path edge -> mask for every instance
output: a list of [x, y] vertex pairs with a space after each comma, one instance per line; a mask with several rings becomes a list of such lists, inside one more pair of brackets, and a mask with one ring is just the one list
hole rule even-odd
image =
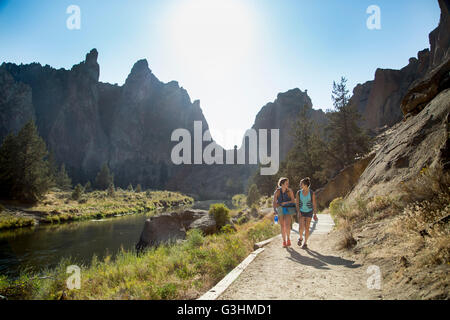
[[[215, 300], [229, 287], [250, 264], [259, 254], [265, 250], [263, 247], [261, 247], [251, 253], [236, 267], [230, 272], [219, 282], [212, 288], [207, 292], [196, 300]], [[268, 240], [274, 240], [272, 238]], [[262, 242], [269, 241], [267, 240]]]

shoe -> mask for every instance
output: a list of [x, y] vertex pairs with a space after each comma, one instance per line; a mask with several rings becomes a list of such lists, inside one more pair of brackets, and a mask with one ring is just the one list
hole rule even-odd
[[308, 248], [306, 242], [304, 245], [303, 243], [302, 249], [307, 249]]
[[298, 246], [300, 246], [301, 248], [303, 239], [299, 238], [298, 243], [297, 241]]
[[284, 249], [287, 245], [286, 242], [286, 241], [283, 241], [283, 245], [282, 245]]
[[287, 242], [287, 246], [290, 247], [291, 245], [291, 243], [290, 238]]

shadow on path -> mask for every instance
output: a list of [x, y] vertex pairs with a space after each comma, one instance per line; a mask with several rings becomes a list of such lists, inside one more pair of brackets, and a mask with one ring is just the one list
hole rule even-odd
[[340, 265], [344, 266], [348, 268], [357, 268], [363, 265], [359, 264], [354, 264], [355, 261], [349, 260], [336, 256], [326, 256], [321, 254], [316, 251], [312, 250], [308, 248], [306, 251], [308, 254], [314, 257], [327, 264], [339, 266]]
[[360, 264], [354, 264], [355, 261], [344, 259], [340, 257], [336, 256], [326, 256], [319, 253], [313, 250], [307, 249], [306, 248], [305, 252], [312, 257], [302, 255], [297, 251], [290, 247], [288, 247], [287, 250], [290, 255], [289, 260], [299, 263], [303, 265], [311, 266], [317, 269], [326, 270], [330, 269], [327, 265], [344, 266], [350, 268], [357, 268], [361, 266]]
[[329, 270], [330, 269], [327, 265], [327, 264], [320, 260], [315, 258], [313, 258], [306, 256], [301, 255], [300, 253], [293, 249], [289, 247], [287, 249], [288, 253], [289, 251], [290, 257], [289, 256], [288, 259], [295, 262], [299, 263], [303, 265], [311, 266], [317, 269], [325, 270]]

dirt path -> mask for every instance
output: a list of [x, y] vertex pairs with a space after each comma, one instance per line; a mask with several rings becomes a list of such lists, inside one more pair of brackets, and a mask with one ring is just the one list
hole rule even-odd
[[244, 299], [283, 299], [380, 299], [380, 292], [368, 289], [366, 283], [370, 275], [366, 274], [367, 267], [350, 260], [345, 259], [336, 254], [327, 238], [327, 233], [331, 230], [333, 223], [329, 215], [319, 215], [319, 224], [313, 224], [311, 228], [313, 232], [308, 242], [309, 250], [303, 250], [297, 245], [298, 235], [298, 225], [294, 224], [295, 231], [291, 232], [292, 247], [286, 249], [281, 247], [281, 236], [277, 237], [268, 245], [219, 298], [224, 300], [233, 299], [239, 300]]

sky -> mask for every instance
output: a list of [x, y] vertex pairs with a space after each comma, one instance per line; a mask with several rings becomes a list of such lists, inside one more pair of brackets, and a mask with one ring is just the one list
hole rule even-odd
[[[0, 0], [0, 62], [26, 63], [37, 62], [67, 69], [84, 60], [86, 54], [94, 47], [99, 51], [100, 81], [123, 85], [135, 61], [146, 58], [154, 75], [164, 82], [175, 80], [188, 92], [192, 101], [199, 100], [214, 139], [226, 149], [239, 144], [245, 130], [251, 127], [259, 110], [266, 104], [275, 100], [278, 93], [295, 88], [307, 90], [315, 109], [332, 109], [331, 91], [333, 82], [345, 75], [350, 92], [356, 84], [373, 80], [376, 68], [399, 69], [408, 64], [408, 58], [417, 56], [418, 51], [429, 47], [428, 34], [438, 25], [440, 12], [437, 0], [307, 0], [46, 0]], [[373, 4], [379, 8], [379, 29], [368, 29], [367, 22], [375, 12], [366, 10]], [[79, 28], [74, 28], [74, 11], [67, 11], [72, 4], [80, 9]]]

